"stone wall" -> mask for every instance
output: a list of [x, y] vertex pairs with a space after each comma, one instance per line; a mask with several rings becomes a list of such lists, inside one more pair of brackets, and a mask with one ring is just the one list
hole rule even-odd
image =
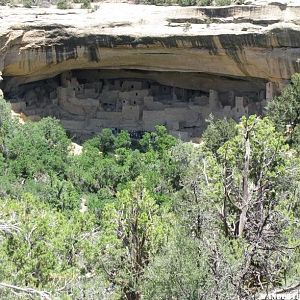
[[[45, 115], [49, 114], [61, 119], [64, 126], [70, 131], [84, 134], [98, 132], [105, 127], [142, 131], [152, 131], [157, 124], [165, 125], [171, 133], [185, 140], [199, 135], [205, 126], [205, 121], [211, 113], [220, 118], [227, 117], [238, 119], [242, 116], [251, 113], [261, 113], [263, 102], [265, 105], [265, 99], [260, 99], [265, 95], [269, 97], [274, 94], [273, 83], [266, 83], [266, 90], [261, 90], [256, 93], [252, 90], [247, 93], [237, 95], [234, 91], [221, 92], [211, 89], [207, 92], [199, 90], [191, 90], [170, 86], [165, 86], [153, 81], [137, 79], [116, 78], [104, 79], [94, 71], [84, 70], [82, 75], [79, 71], [74, 73], [70, 71], [62, 74], [54, 80], [30, 86], [27, 91], [26, 87], [20, 89], [24, 93], [19, 95], [20, 101], [12, 103], [13, 109], [17, 112], [22, 112], [28, 116]], [[41, 108], [40, 95], [44, 97], [43, 105]]]

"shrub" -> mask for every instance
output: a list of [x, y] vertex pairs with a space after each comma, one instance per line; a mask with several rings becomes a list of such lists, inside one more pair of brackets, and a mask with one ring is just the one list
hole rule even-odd
[[226, 142], [234, 137], [237, 133], [236, 122], [232, 119], [218, 119], [216, 120], [212, 117], [208, 120], [209, 124], [207, 128], [204, 132], [202, 136], [204, 143], [205, 150], [206, 149], [216, 154], [218, 149]]
[[60, 9], [71, 9], [72, 7], [69, 1], [67, 0], [58, 0], [57, 4], [57, 8]]
[[[17, 229], [11, 234], [4, 235], [0, 232], [1, 237], [0, 250], [1, 259], [0, 274], [0, 280], [11, 281], [22, 286], [27, 285], [34, 287], [44, 287], [48, 289], [56, 288], [56, 284], [61, 285], [65, 284], [65, 280], [71, 281], [73, 279], [86, 272], [81, 265], [83, 262], [86, 266], [90, 264], [90, 257], [94, 248], [89, 234], [93, 227], [93, 218], [86, 215], [82, 216], [75, 213], [69, 219], [56, 211], [52, 210], [49, 206], [36, 199], [29, 194], [27, 194], [19, 201], [12, 199], [0, 201], [1, 211], [0, 216], [4, 223], [10, 224], [12, 219], [17, 225]], [[0, 299], [17, 299], [14, 297], [4, 297], [1, 288]], [[62, 296], [58, 299], [71, 299]], [[82, 234], [86, 236], [83, 238], [77, 238]]]
[[300, 73], [295, 73], [291, 78], [291, 83], [284, 88], [281, 92], [281, 95], [277, 96], [273, 100], [268, 102], [267, 107], [267, 114], [272, 120], [276, 126], [277, 130], [284, 132], [290, 145], [296, 145], [300, 142], [299, 136], [299, 132], [300, 120]]
[[212, 0], [197, 0], [197, 5], [202, 6], [208, 6], [212, 5]]
[[23, 6], [26, 8], [30, 8], [34, 5], [34, 1], [32, 0], [23, 0]]
[[216, 0], [214, 1], [216, 6], [224, 6], [231, 5], [232, 1], [231, 3], [231, 0]]
[[39, 174], [47, 174], [50, 172], [57, 174], [61, 174], [64, 170], [66, 166], [69, 149], [70, 140], [67, 137], [64, 130], [61, 126], [58, 121], [50, 118], [46, 118], [36, 123], [26, 123], [17, 131], [13, 135], [6, 143], [10, 161], [9, 163], [11, 171], [18, 176], [22, 176], [24, 178], [34, 178]]
[[91, 5], [91, 1], [89, 0], [83, 0], [81, 7], [81, 9], [91, 9], [92, 8]]
[[108, 153], [113, 151], [115, 141], [115, 137], [111, 129], [109, 128], [104, 128], [99, 135], [99, 150], [105, 154], [109, 154]]

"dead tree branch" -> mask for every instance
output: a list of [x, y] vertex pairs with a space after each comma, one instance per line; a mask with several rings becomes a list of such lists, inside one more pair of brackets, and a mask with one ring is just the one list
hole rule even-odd
[[30, 288], [26, 288], [20, 287], [13, 285], [1, 282], [0, 285], [0, 289], [6, 289], [10, 290], [15, 293], [22, 294], [26, 294], [29, 296], [37, 296], [41, 298], [39, 299], [50, 300], [52, 299], [50, 293], [45, 291], [41, 291]]

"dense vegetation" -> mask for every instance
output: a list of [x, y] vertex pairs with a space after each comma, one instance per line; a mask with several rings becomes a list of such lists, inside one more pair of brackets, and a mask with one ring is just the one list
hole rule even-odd
[[[34, 6], [43, 7], [48, 6], [52, 3], [56, 3], [58, 9], [69, 9], [74, 8], [76, 3], [81, 3], [81, 8], [86, 9], [91, 9], [91, 11], [98, 10], [100, 2], [88, 0], [57, 0], [54, 2], [50, 2], [39, 0], [0, 0], [0, 5], [8, 5], [15, 6], [21, 4], [26, 8], [30, 8]], [[187, 6], [217, 6], [238, 5], [243, 4], [245, 0], [136, 0], [134, 4], [144, 4], [155, 5], [168, 6], [172, 5]], [[91, 1], [96, 3], [92, 8]]]
[[300, 208], [299, 204], [300, 180], [299, 139], [300, 75], [295, 74], [287, 88], [269, 104], [270, 115], [263, 118], [255, 116], [245, 117], [238, 123], [232, 120], [211, 120], [200, 145], [180, 142], [168, 134], [164, 127], [158, 125], [155, 132], [145, 134], [141, 140], [133, 141], [125, 130], [115, 136], [110, 129], [105, 129], [98, 135], [84, 143], [82, 153], [78, 155], [73, 154], [71, 141], [57, 120], [46, 118], [38, 122], [21, 125], [11, 117], [10, 107], [4, 100], [0, 100], [0, 295], [0, 299], [15, 299], [19, 297], [71, 299], [205, 299], [209, 300], [249, 299], [261, 290], [265, 290], [299, 281]]
[[245, 1], [243, 0], [194, 0], [138, 0], [137, 2], [141, 4], [162, 5], [170, 5], [189, 6], [224, 6], [234, 4], [241, 4]]

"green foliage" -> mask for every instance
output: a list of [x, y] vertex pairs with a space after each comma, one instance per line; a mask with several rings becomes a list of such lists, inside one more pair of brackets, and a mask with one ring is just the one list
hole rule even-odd
[[125, 148], [130, 148], [131, 144], [131, 140], [130, 136], [128, 132], [122, 130], [116, 137], [116, 139], [114, 141], [114, 149]]
[[92, 8], [91, 5], [91, 1], [89, 0], [84, 0], [82, 3], [81, 8], [84, 9], [91, 9]]
[[117, 164], [113, 158], [109, 157], [105, 157], [97, 150], [92, 149], [85, 152], [80, 156], [74, 158], [74, 164], [69, 171], [69, 178], [84, 191], [91, 192], [98, 192], [99, 190], [108, 186], [116, 190], [116, 186], [122, 181], [122, 179], [125, 175], [123, 171], [127, 171]]
[[68, 0], [58, 0], [56, 4], [58, 9], [71, 9], [72, 7], [72, 6]]
[[213, 0], [197, 0], [196, 5], [203, 6], [211, 6], [213, 2], [211, 1]]
[[114, 148], [115, 138], [114, 134], [113, 134], [111, 129], [108, 128], [104, 129], [103, 129], [99, 135], [99, 148], [102, 153], [107, 154], [113, 151]]
[[3, 99], [0, 99], [0, 147], [1, 145], [0, 151], [6, 155], [7, 153], [6, 146], [6, 142], [9, 138], [13, 136], [15, 132], [18, 128], [18, 123], [14, 120], [12, 119], [11, 112], [11, 108], [9, 104]]
[[217, 6], [227, 6], [232, 4], [232, 1], [230, 0], [214, 0], [214, 4]]
[[[165, 127], [157, 126], [154, 132], [145, 133], [140, 141], [132, 141], [126, 130], [114, 135], [111, 129], [105, 129], [93, 138], [85, 142], [79, 156], [71, 153], [71, 141], [57, 120], [47, 118], [35, 123], [21, 125], [12, 118], [9, 105], [0, 99], [0, 280], [18, 286], [47, 290], [54, 299], [249, 299], [262, 288], [281, 284], [285, 277], [290, 282], [298, 279], [299, 266], [300, 208], [299, 201], [300, 181], [299, 154], [287, 144], [282, 131], [277, 129], [270, 117], [260, 118], [253, 116], [244, 119], [238, 124], [231, 120], [211, 120], [200, 145], [181, 142], [169, 135]], [[0, 289], [0, 299], [14, 299], [14, 294]], [[294, 142], [298, 133], [296, 125], [293, 131]]]
[[144, 275], [143, 285], [144, 297], [146, 299], [200, 299], [205, 297], [209, 297], [208, 292], [213, 284], [208, 263], [209, 258], [206, 249], [197, 247], [197, 243], [177, 226], [178, 232], [172, 232], [168, 242], [147, 268]]
[[[56, 176], [49, 177], [45, 176], [32, 180], [27, 180], [24, 184], [22, 189], [23, 193], [31, 193], [35, 196], [51, 205], [54, 208], [68, 214], [75, 210], [78, 210], [80, 205], [80, 193], [71, 182], [63, 179], [61, 179]], [[19, 194], [22, 191], [18, 191]], [[13, 195], [15, 193], [10, 193]], [[17, 194], [14, 195], [17, 196]]]
[[283, 89], [280, 96], [276, 97], [268, 103], [267, 109], [267, 113], [276, 125], [276, 128], [282, 132], [286, 132], [288, 140], [291, 144], [298, 144], [299, 138], [300, 111], [300, 74], [296, 73], [291, 77], [291, 82], [288, 86]]
[[32, 0], [23, 0], [23, 4], [25, 8], [30, 8], [34, 5], [34, 1]]
[[28, 194], [20, 201], [10, 199], [1, 201], [1, 222], [13, 225], [11, 234], [2, 235], [1, 239], [0, 248], [1, 265], [0, 270], [0, 280], [23, 286], [29, 286], [38, 288], [42, 287], [50, 290], [55, 290], [59, 286], [63, 287], [66, 282], [73, 280], [81, 274], [85, 274], [90, 271], [93, 264], [92, 260], [97, 251], [87, 233], [91, 231], [94, 225], [93, 217], [89, 215], [82, 216], [75, 213], [69, 220], [58, 212], [53, 211], [49, 206], [42, 203]]
[[[251, 262], [252, 266], [248, 268], [248, 274], [242, 279], [249, 284], [254, 284], [256, 278], [252, 274], [259, 271], [262, 277], [269, 285], [281, 280], [281, 272], [284, 267], [284, 257], [280, 252], [280, 248], [285, 246], [286, 240], [283, 232], [289, 222], [283, 222], [283, 214], [278, 208], [282, 206], [284, 199], [293, 199], [291, 187], [295, 179], [295, 172], [298, 168], [291, 159], [291, 155], [282, 135], [276, 131], [274, 125], [268, 118], [260, 119], [253, 116], [247, 119], [243, 118], [239, 126], [239, 135], [227, 142], [218, 150], [227, 173], [223, 173], [223, 181], [226, 186], [230, 184], [230, 190], [225, 189], [225, 196], [228, 202], [227, 207], [226, 218], [225, 235], [244, 237], [245, 241], [252, 252]], [[261, 242], [261, 249], [267, 249], [271, 247], [269, 233], [272, 237], [272, 248], [275, 244], [278, 251], [266, 252], [257, 249], [253, 246], [257, 237], [253, 234], [259, 230], [263, 232], [264, 228], [272, 228], [270, 232], [266, 231], [259, 237]], [[263, 273], [263, 269], [268, 269], [270, 273]], [[230, 228], [235, 228], [234, 233]]]
[[[165, 5], [172, 5], [191, 6], [227, 6], [232, 4], [233, 2], [230, 0], [143, 0], [140, 2], [144, 4]], [[243, 1], [240, 2], [235, 4], [243, 4]]]
[[[209, 260], [215, 261], [218, 268], [214, 270], [211, 278], [217, 287], [208, 299], [216, 299], [217, 295], [223, 299], [230, 299], [249, 296], [259, 285], [257, 273], [264, 284], [270, 286], [283, 280], [283, 275], [292, 263], [296, 265], [294, 261], [300, 258], [296, 256], [290, 261], [290, 254], [281, 253], [287, 242], [287, 236], [293, 237], [299, 236], [299, 232], [296, 228], [291, 213], [297, 208], [286, 203], [298, 203], [299, 199], [293, 192], [297, 190], [299, 166], [294, 154], [285, 143], [283, 136], [275, 130], [273, 123], [267, 118], [262, 119], [252, 116], [243, 119], [237, 128], [238, 132], [218, 149], [218, 158], [207, 150], [203, 152], [202, 147], [207, 148], [205, 143], [200, 148], [186, 147], [177, 150], [173, 155], [181, 171], [181, 180], [183, 188], [177, 192], [176, 196], [175, 208], [186, 229], [190, 232], [189, 237], [197, 240], [200, 249], [205, 246]], [[298, 233], [286, 233], [293, 227]], [[214, 273], [221, 274], [216, 281]], [[228, 282], [228, 276], [235, 279]], [[213, 292], [210, 287], [206, 294]], [[231, 282], [239, 282], [234, 287]]]
[[156, 253], [163, 242], [167, 231], [167, 218], [163, 216], [163, 212], [156, 203], [145, 188], [145, 180], [140, 176], [135, 182], [131, 183], [117, 195], [117, 201], [113, 204], [106, 205], [103, 216], [102, 247], [101, 245], [102, 261], [108, 280], [116, 285], [116, 288], [124, 299], [137, 299], [141, 293], [140, 288], [143, 271], [148, 264], [152, 256]]
[[212, 152], [212, 153], [217, 154], [217, 150], [227, 141], [234, 137], [237, 133], [237, 126], [236, 128], [237, 123], [232, 119], [226, 120], [228, 119], [218, 119], [216, 120], [212, 118], [209, 119], [209, 124], [202, 136], [205, 145], [205, 149]]
[[36, 123], [27, 123], [20, 127], [7, 142], [7, 151], [10, 159], [9, 166], [12, 172], [17, 176], [25, 178], [33, 178], [36, 176], [51, 172], [58, 175], [63, 173], [68, 161], [68, 157], [70, 141], [67, 137], [65, 132], [57, 120], [46, 118]]
[[147, 133], [146, 132], [140, 141], [140, 145], [143, 151], [149, 151], [151, 150], [156, 151], [161, 154], [177, 144], [177, 139], [167, 133], [167, 129], [163, 126], [157, 125], [155, 128], [155, 132]]
[[287, 163], [289, 147], [285, 143], [283, 136], [280, 133], [276, 132], [273, 122], [268, 118], [261, 119], [254, 116], [247, 118], [243, 118], [238, 127], [238, 135], [227, 142], [217, 151], [221, 157], [222, 161], [226, 161], [231, 166], [235, 168], [240, 168], [244, 160], [245, 145], [244, 136], [247, 132], [249, 135], [249, 139], [251, 142], [251, 152], [250, 169], [252, 170], [251, 175], [255, 180], [258, 180], [257, 175], [264, 166], [265, 168], [263, 161], [268, 157], [272, 158], [268, 165], [267, 172], [263, 175], [267, 175], [271, 178], [277, 178], [278, 175], [282, 176], [286, 169], [282, 166]]
[[211, 0], [142, 0], [139, 2], [144, 4], [159, 5], [172, 5], [191, 6], [208, 6], [213, 4], [213, 1]]

